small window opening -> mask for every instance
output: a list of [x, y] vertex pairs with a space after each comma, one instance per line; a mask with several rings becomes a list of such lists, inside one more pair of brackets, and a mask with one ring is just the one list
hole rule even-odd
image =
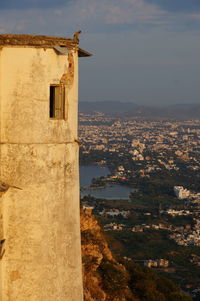
[[60, 119], [64, 119], [65, 111], [64, 112], [65, 104], [65, 98], [64, 87], [60, 85], [51, 85], [50, 88], [50, 103], [49, 114], [50, 118]]

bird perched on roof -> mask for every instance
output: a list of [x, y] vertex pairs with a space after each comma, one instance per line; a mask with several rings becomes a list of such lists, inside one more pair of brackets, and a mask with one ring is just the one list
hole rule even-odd
[[74, 33], [74, 38], [73, 39], [76, 44], [79, 44], [79, 38], [78, 38], [81, 32], [81, 30], [78, 31]]
[[21, 188], [14, 186], [8, 184], [2, 181], [0, 181], [0, 194], [6, 192], [10, 187], [22, 190]]

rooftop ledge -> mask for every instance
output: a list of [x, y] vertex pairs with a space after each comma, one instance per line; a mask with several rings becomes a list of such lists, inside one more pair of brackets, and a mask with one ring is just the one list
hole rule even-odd
[[32, 47], [30, 46], [45, 48], [54, 48], [55, 46], [59, 46], [64, 48], [71, 49], [78, 47], [78, 53], [79, 57], [87, 57], [92, 55], [92, 54], [80, 48], [78, 44], [76, 43], [74, 39], [72, 39], [61, 37], [50, 36], [38, 35], [25, 35], [5, 34], [1, 34], [0, 37], [0, 47], [7, 46], [27, 46]]

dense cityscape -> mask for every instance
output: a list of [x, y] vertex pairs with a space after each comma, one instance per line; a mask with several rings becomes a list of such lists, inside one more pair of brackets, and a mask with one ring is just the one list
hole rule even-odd
[[[82, 145], [82, 153], [86, 154], [92, 151], [99, 151], [108, 152], [112, 154], [117, 153], [118, 157], [126, 155], [137, 165], [137, 169], [132, 169], [124, 170], [124, 167], [118, 166], [118, 176], [125, 176], [131, 173], [133, 174], [136, 170], [140, 172], [142, 176], [148, 176], [164, 168], [168, 170], [180, 170], [179, 163], [182, 161], [187, 163], [186, 168], [190, 170], [198, 171], [200, 167], [200, 146], [198, 143], [200, 136], [200, 120], [190, 121], [155, 121], [133, 120], [128, 120], [121, 118], [107, 117], [102, 112], [90, 115], [86, 114], [80, 114], [80, 137]], [[103, 159], [98, 164], [106, 163]]]
[[[82, 198], [82, 205], [93, 211], [100, 221], [110, 240], [111, 246], [116, 254], [132, 258], [145, 266], [155, 268], [177, 282], [183, 289], [191, 294], [196, 294], [200, 289], [199, 283], [200, 279], [200, 224], [199, 220], [200, 210], [200, 186], [199, 182], [200, 156], [200, 120], [156, 120], [137, 118], [132, 118], [109, 116], [99, 112], [91, 113], [80, 113], [79, 135], [81, 144], [80, 161], [81, 165], [107, 166], [111, 173], [103, 177], [93, 179], [89, 189], [91, 194]], [[135, 188], [127, 201], [98, 199], [91, 195], [94, 189], [103, 189], [113, 185], [123, 185]], [[141, 244], [137, 242], [141, 240]]]

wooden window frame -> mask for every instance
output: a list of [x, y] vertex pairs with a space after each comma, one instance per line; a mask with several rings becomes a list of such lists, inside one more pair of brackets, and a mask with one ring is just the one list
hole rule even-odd
[[64, 85], [58, 84], [51, 84], [49, 90], [49, 117], [50, 119], [61, 120], [65, 119], [65, 89]]

